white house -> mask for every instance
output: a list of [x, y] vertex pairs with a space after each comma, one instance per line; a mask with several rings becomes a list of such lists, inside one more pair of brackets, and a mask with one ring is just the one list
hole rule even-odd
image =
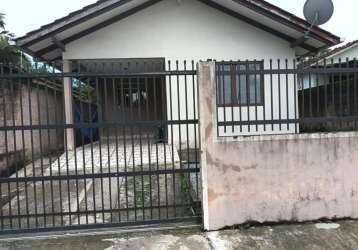
[[[314, 72], [315, 69], [320, 69], [324, 71], [325, 68], [339, 70], [352, 69], [357, 68], [358, 64], [357, 60], [358, 54], [358, 40], [355, 40], [321, 54], [301, 64], [303, 68], [313, 71], [302, 74], [299, 78], [299, 99], [306, 99], [305, 108], [301, 107], [301, 114], [303, 111], [307, 114], [318, 117], [323, 115], [330, 116], [345, 116], [354, 115], [356, 111], [355, 107], [357, 106], [355, 98], [358, 94], [356, 86], [356, 74], [353, 72], [348, 73], [336, 72], [329, 73], [323, 72]], [[315, 107], [327, 105], [324, 109], [315, 108], [313, 114], [309, 106], [309, 100], [314, 98]], [[327, 104], [327, 100], [331, 100]]]
[[[16, 40], [18, 46], [29, 54], [47, 61], [64, 60], [64, 70], [71, 70], [68, 66], [70, 61], [100, 59], [105, 60], [109, 59], [124, 62], [140, 58], [142, 61], [160, 59], [167, 65], [168, 61], [179, 60], [181, 69], [183, 60], [196, 62], [209, 59], [222, 60], [248, 60], [252, 65], [254, 60], [260, 61], [260, 67], [269, 68], [269, 60], [288, 59], [291, 68], [293, 59], [308, 53], [316, 53], [319, 49], [339, 44], [340, 38], [318, 27], [314, 27], [305, 41], [297, 42], [311, 26], [307, 22], [265, 1], [259, 0], [101, 0], [39, 29], [31, 32]], [[288, 106], [290, 110], [282, 110], [283, 118], [293, 118], [296, 108], [293, 104], [296, 96], [293, 86], [293, 76], [289, 77], [288, 89], [282, 84], [282, 92], [288, 92], [290, 97], [276, 97], [272, 109], [269, 102], [271, 95], [268, 83], [270, 76], [264, 76], [260, 81], [261, 86], [258, 90], [262, 100], [257, 108], [257, 116], [253, 114], [255, 108], [248, 105], [242, 108], [241, 119], [260, 120], [264, 117], [275, 117], [279, 98], [283, 108]], [[237, 128], [225, 132], [220, 128], [220, 135], [229, 136], [258, 134], [295, 133], [294, 125], [278, 131], [276, 126], [265, 129], [261, 125], [257, 131], [251, 130], [246, 126], [241, 131]], [[219, 121], [224, 117], [224, 109], [227, 117], [238, 119], [238, 107], [232, 108], [223, 106], [219, 110]], [[172, 107], [167, 106], [167, 112], [171, 109], [176, 120], [180, 109], [182, 119], [186, 115], [184, 106], [178, 106], [174, 100]], [[68, 106], [66, 110], [67, 122], [73, 123], [70, 98], [66, 100]], [[278, 79], [274, 79], [273, 94], [277, 95]], [[185, 92], [182, 78], [178, 83], [181, 93]], [[184, 95], [179, 95], [173, 90], [173, 99], [183, 99]], [[70, 83], [65, 81], [65, 87], [70, 94]], [[191, 86], [185, 90], [190, 93], [196, 92]], [[193, 117], [193, 112], [189, 111], [188, 117]], [[190, 129], [190, 138], [194, 135]], [[66, 140], [71, 143], [71, 136]], [[234, 115], [230, 114], [233, 109]]]
[[[346, 43], [342, 46], [337, 47], [319, 56], [315, 57], [307, 62], [306, 64], [315, 67], [319, 66], [320, 67], [340, 67], [344, 68], [349, 67], [356, 67], [358, 64], [357, 60], [358, 56], [358, 40]], [[302, 75], [301, 85], [306, 89], [329, 83], [330, 77], [326, 75], [308, 74]]]
[[347, 62], [347, 60], [350, 62], [354, 61], [354, 59], [357, 59], [358, 55], [358, 40], [354, 40], [345, 44], [342, 46], [337, 47], [321, 55], [320, 57], [316, 58], [317, 59], [318, 59], [320, 65], [323, 65], [325, 60], [326, 61], [326, 65], [336, 64], [340, 62], [343, 64]]

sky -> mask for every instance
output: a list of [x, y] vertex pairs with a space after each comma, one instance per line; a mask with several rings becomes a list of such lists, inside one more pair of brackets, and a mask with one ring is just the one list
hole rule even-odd
[[[93, 3], [97, 0], [0, 0], [0, 13], [6, 13], [6, 28], [17, 36], [25, 35], [25, 33], [38, 28], [43, 25], [51, 22], [58, 18], [62, 17], [89, 4]], [[358, 25], [358, 17], [357, 13], [358, 5], [358, 0], [333, 0], [335, 7], [335, 13], [331, 20], [326, 24], [321, 27], [341, 37], [346, 42], [358, 39], [358, 28], [355, 27]], [[303, 17], [303, 7], [306, 0], [269, 0], [267, 1], [278, 6], [300, 17]]]

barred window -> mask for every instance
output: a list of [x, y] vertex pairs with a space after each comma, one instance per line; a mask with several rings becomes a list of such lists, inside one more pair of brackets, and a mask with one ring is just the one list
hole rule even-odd
[[[219, 106], [235, 106], [264, 105], [264, 80], [263, 76], [260, 72], [263, 68], [263, 61], [259, 61], [255, 62], [251, 61], [242, 62], [228, 63], [219, 64], [217, 69], [218, 71], [217, 98]], [[257, 75], [255, 72], [250, 72], [246, 73], [245, 71], [257, 71]]]

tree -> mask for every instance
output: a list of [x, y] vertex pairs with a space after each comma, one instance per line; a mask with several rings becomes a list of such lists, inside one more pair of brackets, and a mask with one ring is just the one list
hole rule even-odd
[[15, 35], [6, 30], [5, 23], [5, 14], [1, 13], [0, 14], [0, 62], [3, 63], [9, 63], [17, 65], [21, 65], [21, 67], [27, 66], [31, 63], [30, 62], [29, 58], [25, 55], [15, 46], [11, 44], [11, 40], [12, 40], [14, 36]]
[[5, 25], [4, 16], [6, 16], [2, 13], [0, 13], [0, 28], [3, 30], [5, 30]]

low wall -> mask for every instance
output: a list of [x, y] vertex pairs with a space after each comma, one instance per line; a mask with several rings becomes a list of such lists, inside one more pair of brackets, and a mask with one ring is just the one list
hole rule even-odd
[[[51, 89], [46, 89], [34, 83], [30, 86], [23, 84], [22, 85], [10, 82], [4, 82], [5, 86], [0, 100], [0, 125], [2, 128], [5, 124], [8, 126], [20, 126], [56, 124], [61, 124], [63, 121], [63, 107], [62, 100], [63, 96], [61, 92], [57, 91], [56, 93]], [[39, 129], [25, 129], [23, 130], [19, 128], [14, 131], [10, 130], [7, 132], [0, 132], [0, 176], [7, 176], [13, 172], [17, 168], [21, 168], [24, 162], [30, 161], [32, 157], [37, 158], [42, 154], [42, 156], [58, 151], [62, 150], [64, 137], [63, 130], [59, 129], [42, 129], [40, 134]], [[11, 83], [14, 86], [11, 90], [10, 85]]]
[[215, 120], [216, 114], [215, 99], [215, 72], [213, 63], [199, 63], [200, 112], [200, 125], [202, 150], [201, 159], [204, 223], [205, 229], [210, 230], [220, 229], [227, 226], [254, 221], [261, 222], [304, 221], [325, 218], [342, 218], [347, 217], [358, 218], [358, 133], [316, 134], [257, 136], [259, 137], [217, 138]]

